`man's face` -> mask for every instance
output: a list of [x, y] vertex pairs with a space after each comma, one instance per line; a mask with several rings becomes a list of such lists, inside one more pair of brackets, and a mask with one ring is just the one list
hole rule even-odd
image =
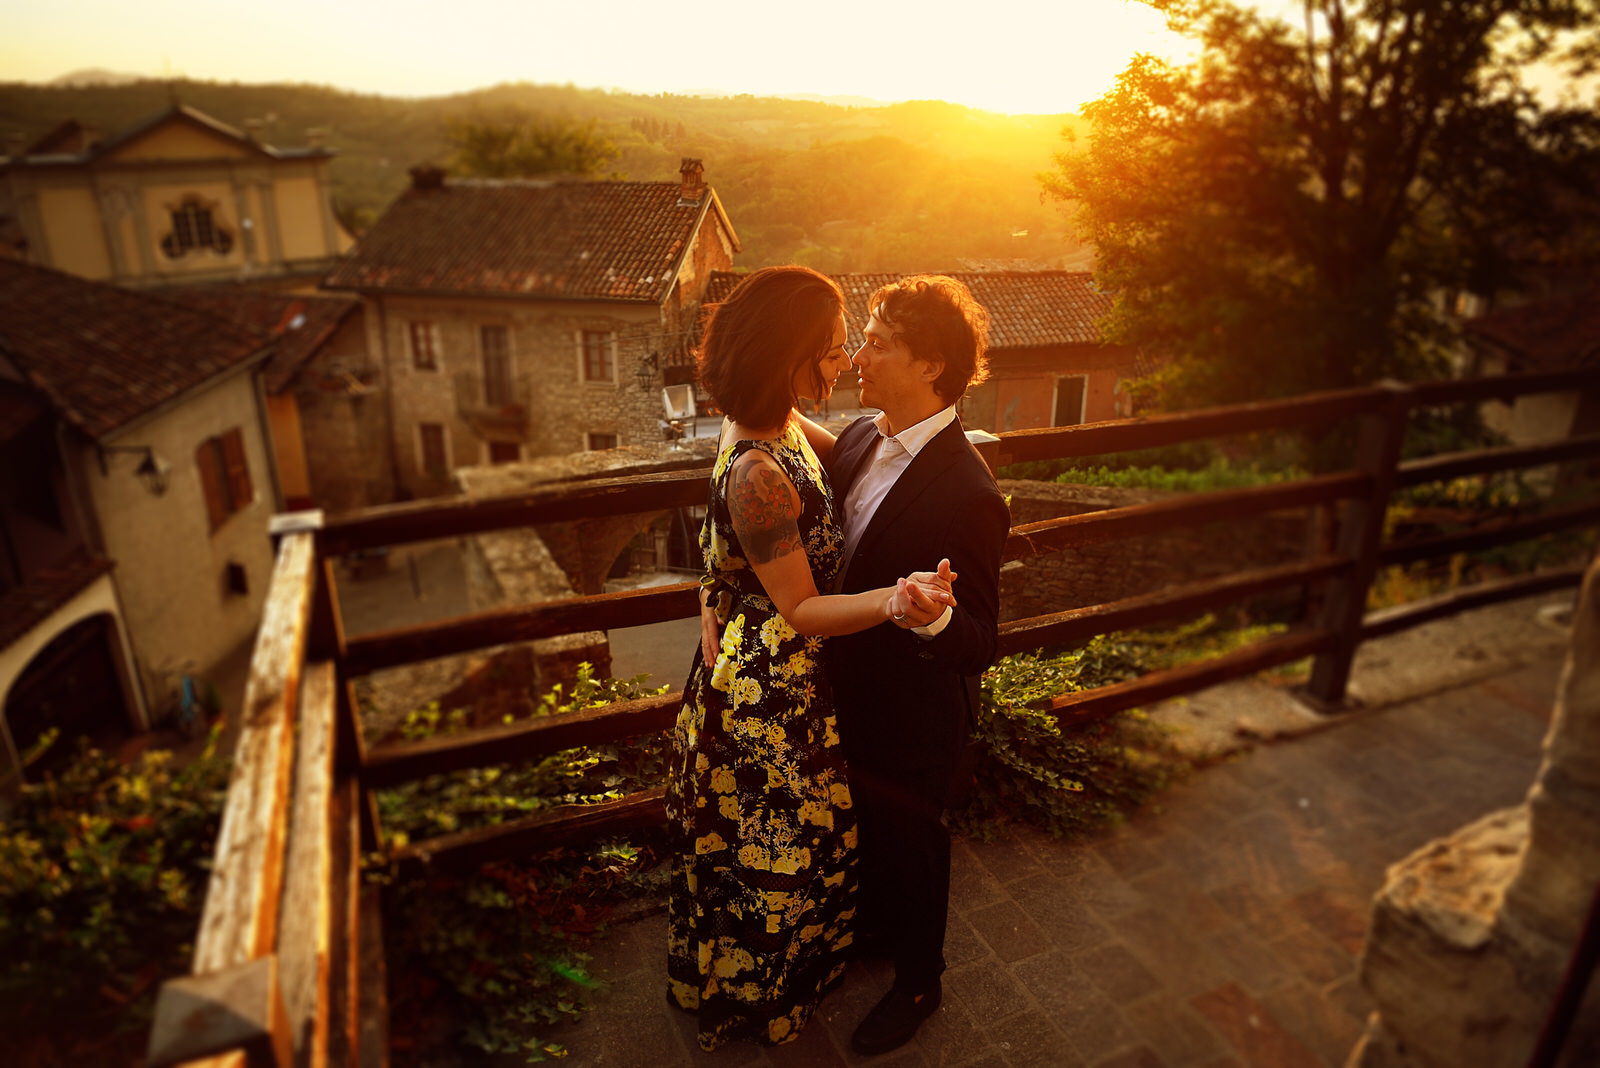
[[863, 343], [854, 355], [852, 362], [858, 369], [861, 385], [861, 406], [891, 411], [917, 407], [922, 404], [936, 374], [928, 362], [916, 359], [902, 340], [895, 336], [891, 327], [873, 315], [865, 326]]

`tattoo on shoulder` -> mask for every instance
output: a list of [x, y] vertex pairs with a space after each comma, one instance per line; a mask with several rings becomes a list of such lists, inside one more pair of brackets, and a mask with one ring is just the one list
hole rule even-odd
[[748, 558], [754, 563], [768, 563], [790, 552], [803, 551], [793, 490], [783, 474], [768, 462], [738, 463], [730, 474], [728, 504], [733, 525]]

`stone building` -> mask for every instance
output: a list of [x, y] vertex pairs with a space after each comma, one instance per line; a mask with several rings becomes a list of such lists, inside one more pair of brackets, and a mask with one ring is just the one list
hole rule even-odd
[[353, 242], [334, 216], [329, 175], [332, 151], [315, 142], [303, 148], [278, 148], [262, 143], [256, 133], [237, 130], [192, 108], [178, 104], [107, 140], [98, 131], [69, 119], [29, 147], [13, 141], [0, 161], [0, 256], [51, 267], [86, 278], [140, 287], [173, 283], [249, 278], [285, 286], [313, 284]]
[[167, 296], [271, 339], [276, 347], [262, 374], [276, 463], [287, 509], [319, 508], [336, 512], [388, 503], [394, 499], [394, 472], [378, 363], [369, 357], [364, 313], [360, 302], [352, 297], [277, 292], [247, 285], [225, 284], [174, 288]]
[[[965, 284], [990, 315], [989, 379], [968, 391], [959, 409], [965, 427], [994, 432], [1095, 422], [1133, 415], [1123, 381], [1147, 371], [1140, 356], [1129, 348], [1103, 343], [1096, 323], [1110, 308], [1112, 298], [1094, 288], [1090, 273], [1056, 270], [944, 271]], [[859, 326], [866, 322], [868, 301], [874, 291], [905, 276], [897, 273], [859, 273], [833, 276], [844, 292], [852, 318], [849, 345], [860, 345]], [[708, 301], [722, 300], [743, 275], [730, 272], [714, 277]], [[854, 389], [851, 379], [840, 382], [840, 393]]]
[[370, 350], [381, 365], [397, 492], [414, 496], [450, 493], [454, 468], [663, 440], [663, 368], [681, 362], [711, 273], [729, 268], [739, 240], [698, 160], [684, 160], [680, 182], [598, 181], [563, 178], [508, 180], [454, 180], [430, 165], [412, 169], [413, 183], [323, 284], [358, 295], [365, 311]]
[[259, 371], [272, 352], [261, 336], [170, 300], [0, 258], [0, 555], [0, 782], [13, 782], [19, 756], [51, 726], [106, 742], [147, 727], [167, 707], [180, 674], [206, 675], [250, 640], [258, 623], [273, 564], [267, 520], [281, 505], [266, 425]]

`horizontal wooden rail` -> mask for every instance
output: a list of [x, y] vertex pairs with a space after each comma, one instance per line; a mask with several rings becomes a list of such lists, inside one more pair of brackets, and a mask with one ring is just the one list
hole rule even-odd
[[656, 787], [613, 801], [590, 805], [566, 805], [514, 821], [445, 835], [407, 844], [392, 853], [402, 877], [416, 876], [422, 870], [469, 870], [490, 861], [521, 859], [541, 850], [591, 841], [595, 838], [663, 824], [666, 818], [664, 807], [665, 787]]
[[1352, 565], [1347, 558], [1327, 556], [1308, 561], [1257, 569], [1220, 578], [1173, 587], [1158, 592], [1006, 623], [999, 628], [999, 655], [1009, 655], [1048, 646], [1081, 642], [1102, 634], [1188, 616], [1274, 589], [1307, 584], [1335, 576]]
[[1368, 388], [1324, 392], [1285, 400], [1250, 403], [1057, 428], [1001, 432], [1000, 464], [1100, 455], [1165, 446], [1195, 440], [1279, 429], [1297, 429], [1328, 424], [1375, 410], [1386, 391]]
[[242, 723], [195, 950], [193, 972], [198, 975], [236, 966], [273, 952], [282, 882], [295, 716], [309, 620], [315, 558], [312, 533], [287, 535], [280, 544], [254, 649], [242, 707]]
[[541, 524], [656, 511], [706, 504], [710, 466], [702, 466], [691, 471], [608, 478], [540, 486], [521, 493], [495, 497], [435, 499], [374, 507], [326, 519], [318, 544], [325, 555], [337, 556], [358, 550]]
[[533, 717], [510, 725], [477, 729], [463, 734], [381, 746], [370, 750], [360, 776], [368, 789], [392, 786], [440, 773], [535, 760], [561, 750], [584, 745], [598, 745], [672, 727], [683, 695], [676, 692], [552, 716]]
[[292, 803], [288, 830], [284, 885], [279, 918], [279, 978], [294, 1050], [301, 1063], [311, 1064], [326, 1060], [330, 1026], [348, 1028], [353, 1021], [346, 1014], [331, 1020], [328, 1010], [329, 974], [335, 903], [344, 901], [334, 868], [334, 748], [337, 683], [335, 663], [327, 660], [308, 663], [302, 673]]
[[508, 607], [433, 623], [361, 635], [347, 639], [346, 674], [351, 678], [384, 668], [502, 645], [588, 631], [632, 627], [698, 616], [697, 583], [679, 583], [666, 586], [564, 599], [527, 606]]
[[1396, 486], [1403, 487], [1508, 469], [1529, 467], [1589, 457], [1600, 457], [1600, 434], [1588, 434], [1552, 443], [1529, 446], [1511, 446], [1452, 453], [1403, 462], [1399, 465]]
[[1330, 631], [1313, 630], [1295, 632], [1256, 642], [1231, 652], [1113, 685], [1062, 695], [1050, 701], [1047, 706], [1063, 726], [1094, 721], [1126, 709], [1149, 704], [1320, 653], [1333, 647], [1338, 637]]
[[1600, 382], [1593, 370], [1570, 371], [1481, 377], [1469, 379], [1418, 383], [1408, 388], [1408, 402], [1412, 408], [1418, 407], [1495, 400], [1508, 400], [1531, 394], [1595, 388]]
[[1177, 526], [1236, 519], [1274, 511], [1321, 504], [1366, 493], [1372, 481], [1367, 475], [1350, 472], [1247, 488], [1184, 495], [1159, 501], [1048, 520], [1013, 527], [1003, 553], [1006, 560], [1020, 559], [1072, 546], [1165, 531]]
[[1362, 624], [1361, 641], [1370, 640], [1467, 610], [1579, 585], [1585, 572], [1582, 566], [1546, 571], [1483, 583], [1397, 606], [1367, 615]]
[[1379, 552], [1379, 565], [1392, 566], [1464, 552], [1472, 552], [1529, 539], [1560, 530], [1600, 523], [1600, 503], [1590, 503], [1554, 510], [1534, 517], [1489, 522], [1463, 533], [1444, 535], [1387, 545]]

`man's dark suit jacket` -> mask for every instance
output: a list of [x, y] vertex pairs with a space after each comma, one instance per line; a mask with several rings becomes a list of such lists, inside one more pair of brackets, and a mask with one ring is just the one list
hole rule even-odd
[[[869, 775], [943, 809], [977, 708], [977, 679], [994, 659], [997, 641], [998, 573], [1009, 524], [1007, 505], [986, 465], [966, 440], [958, 418], [931, 440], [902, 473], [869, 522], [848, 565], [840, 592], [849, 593], [891, 585], [911, 571], [933, 571], [944, 556], [958, 575], [953, 589], [958, 603], [946, 628], [930, 640], [890, 624], [827, 640], [829, 675], [852, 782]], [[826, 463], [836, 501], [841, 504], [879, 437], [872, 420], [863, 416], [839, 435]]]

